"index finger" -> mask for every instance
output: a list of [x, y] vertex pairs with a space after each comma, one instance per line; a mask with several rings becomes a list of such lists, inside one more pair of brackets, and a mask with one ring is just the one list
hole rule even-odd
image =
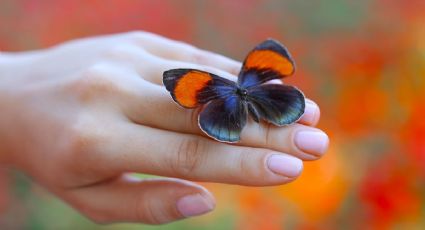
[[241, 68], [242, 63], [222, 55], [209, 51], [203, 50], [189, 44], [182, 42], [169, 39], [152, 33], [141, 32], [132, 34], [133, 40], [137, 45], [151, 53], [160, 57], [167, 59], [203, 65], [212, 67], [237, 75]]

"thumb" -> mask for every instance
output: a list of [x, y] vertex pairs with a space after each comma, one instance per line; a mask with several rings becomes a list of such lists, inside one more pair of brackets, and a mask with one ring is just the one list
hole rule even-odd
[[150, 224], [161, 224], [177, 220], [188, 217], [200, 215], [208, 212], [214, 209], [215, 205], [215, 201], [211, 193], [201, 186], [194, 183], [178, 179], [165, 178], [157, 179], [147, 179], [143, 180], [130, 177], [127, 174], [114, 180], [100, 184], [74, 189], [67, 192], [64, 198], [73, 206], [94, 221], [100, 223], [123, 222], [140, 222]]

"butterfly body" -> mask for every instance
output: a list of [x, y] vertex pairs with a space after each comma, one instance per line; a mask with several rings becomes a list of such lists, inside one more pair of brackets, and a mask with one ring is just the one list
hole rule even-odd
[[263, 84], [271, 80], [282, 78], [293, 74], [295, 67], [293, 60], [285, 47], [276, 41], [269, 39], [257, 46], [248, 55], [239, 74], [237, 83], [205, 71], [193, 69], [173, 69], [164, 72], [163, 83], [176, 103], [186, 108], [194, 108], [205, 105], [199, 115], [198, 122], [201, 129], [209, 136], [219, 141], [226, 142], [236, 142], [240, 140], [240, 134], [247, 121], [248, 113], [255, 122], [263, 120], [274, 124], [278, 126], [287, 125], [297, 121], [304, 112], [305, 102], [303, 93], [294, 87], [282, 84]]

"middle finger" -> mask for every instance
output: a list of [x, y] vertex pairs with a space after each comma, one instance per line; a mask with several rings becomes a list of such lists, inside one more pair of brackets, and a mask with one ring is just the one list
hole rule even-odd
[[[241, 133], [241, 141], [239, 145], [267, 148], [288, 153], [306, 160], [313, 160], [319, 158], [326, 151], [328, 143], [328, 139], [327, 135], [318, 129], [310, 127], [316, 124], [309, 122], [318, 120], [319, 110], [315, 103], [308, 100], [306, 112], [298, 123], [284, 127], [276, 127], [272, 125], [268, 125], [263, 122], [259, 124], [249, 120], [246, 126]], [[182, 108], [175, 103], [165, 88], [148, 82], [144, 82], [143, 89], [138, 90], [139, 94], [138, 99], [126, 112], [127, 116], [136, 123], [167, 130], [178, 132], [194, 134], [205, 136], [198, 126], [198, 117], [199, 109], [186, 109]], [[309, 119], [314, 115], [318, 118]], [[145, 103], [138, 103], [141, 101]]]

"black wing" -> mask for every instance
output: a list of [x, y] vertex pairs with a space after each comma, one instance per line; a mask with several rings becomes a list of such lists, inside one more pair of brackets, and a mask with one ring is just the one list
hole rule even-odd
[[238, 95], [235, 94], [230, 96], [223, 99], [218, 99], [214, 100], [207, 104], [205, 108], [201, 112], [199, 116], [199, 124], [202, 130], [208, 135], [219, 141], [226, 142], [236, 142], [240, 140], [240, 134], [242, 130], [246, 123], [247, 118], [246, 105], [244, 101], [242, 101]]
[[274, 84], [266, 84], [253, 87], [248, 89], [248, 97], [249, 103], [253, 106], [260, 118], [279, 126], [290, 124], [300, 119], [304, 112], [305, 106], [305, 99], [303, 93], [295, 87], [286, 85]]

